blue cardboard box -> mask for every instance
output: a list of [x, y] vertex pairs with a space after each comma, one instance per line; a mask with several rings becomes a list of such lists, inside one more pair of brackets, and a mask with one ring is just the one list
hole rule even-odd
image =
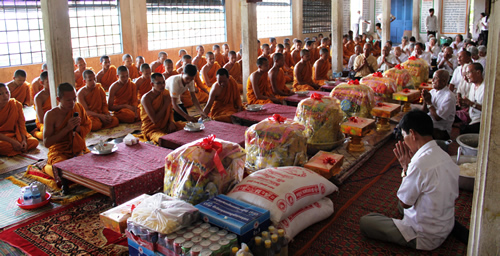
[[256, 235], [262, 231], [267, 229], [270, 224], [270, 211], [252, 205], [229, 197], [224, 195], [219, 195], [215, 197], [199, 204], [194, 206], [199, 210], [203, 220], [219, 227], [225, 229], [238, 235], [240, 239], [240, 242], [248, 242]]

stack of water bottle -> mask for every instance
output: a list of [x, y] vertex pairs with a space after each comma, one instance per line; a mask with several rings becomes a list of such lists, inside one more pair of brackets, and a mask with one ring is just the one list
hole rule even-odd
[[33, 183], [28, 186], [22, 187], [21, 190], [21, 198], [22, 204], [27, 205], [33, 205], [41, 203], [45, 198], [45, 187]]

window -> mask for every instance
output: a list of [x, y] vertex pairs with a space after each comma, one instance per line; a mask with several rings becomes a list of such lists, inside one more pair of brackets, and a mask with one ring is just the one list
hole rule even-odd
[[292, 8], [290, 0], [265, 0], [257, 3], [257, 34], [258, 38], [262, 38], [283, 36], [292, 35]]
[[309, 0], [303, 2], [303, 33], [306, 34], [310, 33], [331, 32], [331, 0]]
[[147, 0], [148, 50], [157, 50], [185, 46], [225, 42], [226, 40], [225, 8], [223, 0]]

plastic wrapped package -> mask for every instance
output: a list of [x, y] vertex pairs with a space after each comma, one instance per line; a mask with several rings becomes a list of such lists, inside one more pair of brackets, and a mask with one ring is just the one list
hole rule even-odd
[[277, 114], [249, 127], [245, 133], [245, 149], [247, 153], [245, 165], [251, 172], [270, 167], [291, 166], [303, 165], [307, 160], [307, 138], [304, 133], [305, 127], [301, 124], [290, 119], [285, 118]]
[[416, 87], [422, 83], [424, 83], [428, 81], [429, 77], [429, 66], [425, 60], [411, 56], [406, 62], [402, 63], [403, 67], [410, 72], [415, 87]]
[[384, 77], [392, 78], [396, 83], [397, 87], [397, 91], [400, 91], [405, 88], [409, 88], [411, 89], [415, 88], [412, 76], [409, 71], [405, 69], [402, 65], [399, 64], [395, 66], [395, 67], [385, 71], [383, 74]]
[[384, 101], [388, 101], [392, 100], [392, 94], [398, 90], [397, 85], [395, 80], [391, 78], [387, 77], [383, 77], [382, 73], [376, 72], [373, 74], [362, 78], [360, 82], [367, 85], [374, 91], [375, 95], [375, 99], [377, 102]]
[[232, 187], [243, 179], [245, 160], [245, 151], [236, 143], [215, 139], [214, 135], [184, 145], [169, 154], [166, 158], [164, 185], [164, 192], [168, 195], [177, 198], [195, 205], [219, 194], [224, 194], [230, 191]]
[[338, 100], [330, 97], [324, 97], [319, 94], [313, 93], [310, 98], [302, 100], [298, 105], [295, 118], [294, 120], [305, 126], [305, 130], [304, 132], [307, 139], [307, 143], [310, 145], [324, 145], [336, 143], [339, 139], [340, 124], [343, 119], [343, 115]]
[[331, 97], [338, 99], [341, 103], [340, 102], [341, 109], [344, 113], [345, 117], [357, 116], [364, 117], [371, 117], [371, 110], [375, 103], [375, 95], [373, 90], [365, 84], [359, 83], [359, 80], [352, 80], [347, 83], [340, 84], [334, 88], [330, 94]]
[[172, 198], [162, 193], [158, 193], [144, 200], [133, 210], [130, 220], [134, 223], [163, 234], [169, 234], [178, 230], [184, 227], [190, 226], [191, 224], [199, 219], [199, 210], [192, 205], [183, 201]]

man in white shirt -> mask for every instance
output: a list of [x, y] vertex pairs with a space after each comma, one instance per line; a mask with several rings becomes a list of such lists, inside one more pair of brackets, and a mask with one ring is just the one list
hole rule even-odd
[[488, 37], [489, 23], [489, 15], [486, 15], [486, 13], [481, 13], [480, 26], [481, 30], [479, 38], [480, 38], [480, 44], [486, 46], [487, 44]]
[[431, 58], [433, 59], [437, 59], [440, 51], [441, 51], [439, 46], [437, 44], [437, 40], [435, 37], [431, 37], [428, 43], [426, 43], [426, 51], [431, 53]]
[[362, 18], [364, 17], [362, 16], [360, 11], [358, 10], [356, 15], [355, 17], [354, 28], [353, 26], [354, 34], [355, 36], [360, 35], [360, 26], [362, 22], [367, 24], [371, 24]]
[[[383, 23], [382, 18], [383, 14], [381, 12], [378, 16], [377, 14], [377, 18], [378, 22]], [[392, 22], [397, 18], [391, 14], [390, 15], [390, 22]]]
[[427, 16], [425, 21], [427, 33], [428, 36], [432, 34], [435, 38], [438, 30], [438, 23], [437, 18], [434, 14], [434, 9], [432, 8], [430, 9], [429, 10], [429, 14], [428, 18]]
[[393, 67], [397, 64], [399, 64], [396, 59], [394, 55], [390, 53], [390, 46], [386, 45], [383, 47], [382, 54], [382, 55], [378, 57], [377, 62], [378, 66], [378, 70], [386, 71], [387, 70]]
[[357, 56], [361, 54], [363, 50], [361, 46], [361, 45], [357, 44], [359, 45], [356, 45], [354, 49], [355, 49], [355, 54], [351, 55], [348, 63], [348, 69], [351, 70], [353, 69], [354, 62]]
[[394, 48], [394, 54], [395, 58], [398, 63], [396, 64], [400, 64], [408, 60], [408, 55], [405, 53], [403, 51], [400, 46], [398, 46]]
[[468, 64], [472, 63], [471, 56], [470, 52], [466, 51], [462, 51], [458, 53], [458, 58], [457, 58], [459, 66], [454, 70], [451, 81], [450, 80], [449, 87], [450, 91], [457, 93], [459, 93], [468, 92], [468, 81], [466, 81], [465, 74], [465, 69]]
[[459, 34], [455, 36], [455, 41], [453, 41], [450, 45], [452, 48], [454, 52], [454, 54], [456, 54], [461, 51], [462, 51], [465, 45], [465, 43], [461, 34]]
[[453, 55], [453, 49], [450, 47], [446, 47], [444, 53], [437, 61], [437, 68], [447, 70], [449, 74], [453, 74], [454, 70], [458, 66], [458, 62], [457, 58]]
[[[473, 46], [470, 46], [467, 50], [471, 53], [471, 57], [473, 62], [478, 63], [479, 63], [483, 66], [483, 70], [487, 69], [486, 68], [486, 58], [484, 57], [479, 56], [479, 52], [477, 47]], [[483, 75], [484, 77], [484, 74]]]
[[174, 121], [189, 121], [196, 122], [197, 120], [196, 118], [189, 116], [180, 99], [181, 95], [187, 90], [190, 92], [191, 98], [197, 110], [203, 118], [207, 118], [200, 105], [195, 93], [194, 79], [197, 74], [197, 67], [191, 64], [187, 64], [184, 68], [183, 74], [175, 75], [168, 78], [166, 82], [166, 88], [170, 93], [172, 99], [172, 103], [174, 111]]
[[434, 73], [432, 81], [433, 88], [430, 92], [426, 90], [422, 90], [423, 106], [422, 110], [427, 113], [432, 119], [434, 128], [433, 133], [433, 138], [437, 140], [449, 140], [453, 123], [455, 119], [456, 109], [456, 97], [449, 89], [447, 85], [449, 78], [449, 73], [445, 70], [439, 70]]
[[471, 120], [470, 123], [462, 127], [460, 132], [461, 134], [470, 133], [479, 133], [480, 129], [480, 125], [483, 99], [484, 95], [484, 88], [483, 69], [482, 65], [478, 63], [472, 63], [467, 66], [467, 70], [466, 75], [468, 79], [471, 84], [468, 95], [463, 97], [459, 98], [459, 102], [460, 106], [465, 107], [469, 107], [469, 115]]
[[424, 59], [430, 67], [431, 63], [431, 54], [428, 52], [424, 52], [425, 48], [424, 44], [420, 42], [415, 43], [415, 47], [411, 56], [415, 56], [415, 57]]
[[487, 47], [483, 45], [481, 45], [477, 47], [479, 52], [479, 56], [482, 57], [484, 57], [486, 60], [487, 48]]
[[402, 220], [390, 218], [374, 212], [360, 218], [360, 227], [362, 234], [370, 238], [399, 244], [420, 250], [434, 250], [442, 244], [454, 228], [455, 222], [455, 201], [458, 196], [458, 186], [459, 168], [452, 160], [448, 154], [442, 150], [432, 138], [433, 128], [433, 123], [431, 119], [425, 112], [418, 110], [412, 110], [403, 117], [399, 125], [402, 130], [403, 140], [397, 143], [394, 152], [403, 169], [402, 181], [397, 193], [400, 207], [404, 208], [403, 212], [404, 216]]

